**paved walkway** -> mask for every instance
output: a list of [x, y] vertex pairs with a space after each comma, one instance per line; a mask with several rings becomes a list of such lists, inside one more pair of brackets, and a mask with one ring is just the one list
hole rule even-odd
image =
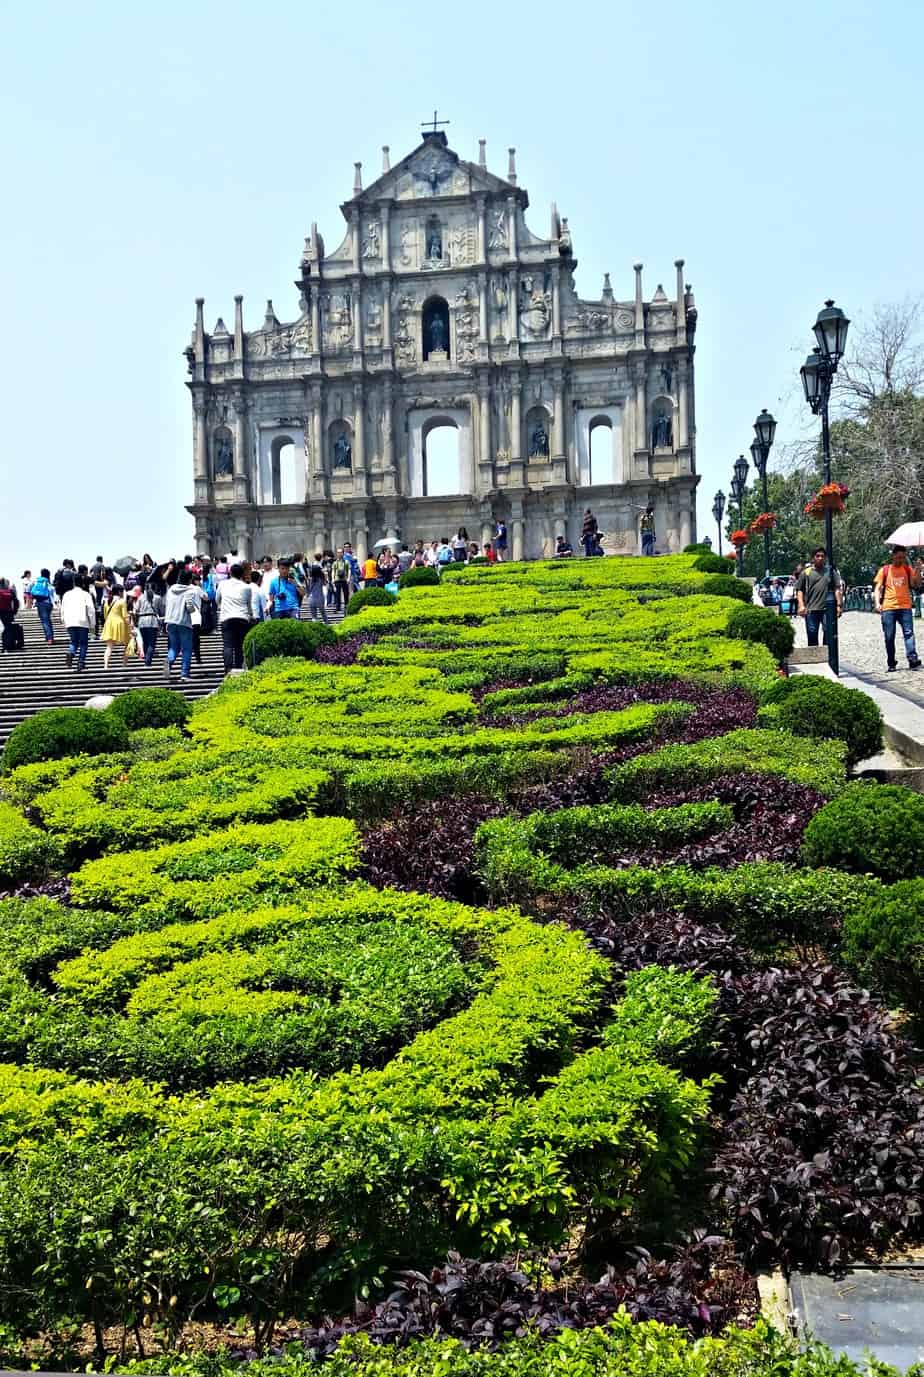
[[[908, 669], [900, 632], [897, 636], [897, 656], [900, 669], [894, 673], [887, 673], [884, 643], [879, 616], [873, 613], [849, 612], [844, 614], [839, 623], [839, 647], [842, 676], [849, 674], [924, 706], [924, 670], [912, 671]], [[924, 659], [924, 619], [915, 619], [915, 630], [919, 653]], [[804, 622], [796, 618], [796, 646], [806, 645]]]

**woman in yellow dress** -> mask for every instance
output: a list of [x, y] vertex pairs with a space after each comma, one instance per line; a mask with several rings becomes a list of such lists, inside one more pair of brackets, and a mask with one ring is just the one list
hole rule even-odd
[[114, 595], [110, 603], [101, 634], [101, 640], [105, 646], [104, 659], [104, 668], [109, 669], [113, 646], [123, 646], [123, 651], [133, 639], [133, 630], [129, 619], [123, 587], [117, 585], [113, 591]]

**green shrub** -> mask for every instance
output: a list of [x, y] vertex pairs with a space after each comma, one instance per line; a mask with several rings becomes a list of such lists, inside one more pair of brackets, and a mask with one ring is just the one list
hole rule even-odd
[[782, 662], [792, 650], [795, 637], [794, 629], [790, 620], [769, 609], [748, 605], [734, 609], [728, 620], [726, 633], [729, 637], [758, 643], [766, 646], [777, 662]]
[[439, 572], [435, 568], [427, 566], [423, 567], [412, 566], [400, 575], [398, 582], [399, 589], [403, 589], [424, 586], [434, 586], [439, 584], [440, 580]]
[[246, 665], [250, 668], [273, 657], [313, 659], [319, 646], [335, 644], [336, 635], [332, 628], [323, 623], [302, 621], [286, 618], [264, 621], [251, 628], [244, 638], [244, 655]]
[[348, 602], [345, 615], [350, 616], [355, 615], [367, 607], [391, 607], [398, 601], [396, 595], [390, 592], [383, 587], [374, 586], [361, 589], [353, 593]]
[[191, 713], [191, 706], [183, 696], [166, 688], [149, 687], [130, 690], [115, 697], [108, 710], [110, 714], [121, 722], [131, 732], [142, 729], [184, 725]]
[[751, 585], [745, 581], [726, 572], [706, 575], [698, 591], [705, 595], [723, 597], [731, 597], [751, 606], [753, 595]]
[[728, 561], [710, 551], [704, 549], [698, 554], [694, 562], [694, 568], [700, 572], [728, 577]]
[[914, 878], [883, 887], [845, 917], [843, 955], [864, 982], [902, 1003], [917, 1018], [924, 1016], [924, 878]]
[[878, 753], [882, 748], [882, 714], [877, 704], [863, 690], [853, 689], [816, 675], [798, 675], [781, 680], [764, 695], [765, 706], [760, 709], [759, 719], [762, 725], [778, 726], [795, 735], [840, 739], [847, 744], [847, 765], [851, 766]]
[[670, 745], [627, 762], [608, 771], [606, 776], [614, 798], [622, 800], [643, 800], [649, 792], [670, 788], [688, 788], [728, 773], [779, 774], [831, 797], [843, 788], [846, 780], [845, 759], [846, 748], [840, 741], [798, 737], [782, 731], [744, 728], [687, 745]]
[[860, 874], [872, 874], [887, 882], [913, 878], [921, 873], [924, 854], [924, 796], [900, 786], [858, 782], [847, 787], [839, 796], [816, 813], [805, 831], [802, 852], [805, 863], [812, 866], [836, 866]]
[[18, 766], [36, 762], [55, 760], [68, 756], [91, 755], [124, 750], [129, 746], [129, 733], [124, 724], [109, 713], [85, 708], [70, 707], [44, 710], [21, 722], [14, 728], [5, 746], [2, 762], [3, 771], [8, 772]]
[[15, 886], [27, 881], [44, 877], [50, 868], [60, 863], [61, 857], [59, 848], [53, 837], [29, 823], [17, 809], [10, 804], [0, 801], [0, 890]]
[[625, 1049], [638, 1048], [658, 1056], [659, 1061], [681, 1064], [692, 1055], [701, 1056], [706, 1050], [706, 1035], [718, 998], [718, 991], [712, 977], [698, 977], [671, 967], [649, 966], [628, 974], [621, 999], [615, 1007], [613, 1020], [603, 1032], [606, 1045]]

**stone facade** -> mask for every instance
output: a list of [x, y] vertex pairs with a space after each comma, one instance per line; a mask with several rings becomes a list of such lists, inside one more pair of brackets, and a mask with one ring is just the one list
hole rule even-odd
[[[496, 518], [506, 519], [513, 557], [551, 555], [557, 534], [567, 533], [577, 549], [583, 509], [595, 510], [608, 552], [637, 553], [640, 511], [654, 502], [659, 550], [677, 550], [695, 538], [695, 427], [693, 362], [696, 309], [678, 259], [675, 295], [643, 298], [641, 265], [636, 265], [634, 299], [616, 300], [607, 274], [599, 300], [579, 299], [573, 279], [577, 265], [568, 224], [552, 205], [549, 239], [526, 227], [527, 192], [517, 184], [513, 149], [506, 179], [488, 172], [482, 150], [478, 164], [459, 159], [441, 133], [428, 133], [408, 157], [384, 173], [364, 191], [357, 163], [353, 197], [341, 207], [347, 227], [343, 242], [329, 255], [314, 225], [299, 266], [299, 317], [281, 324], [269, 301], [261, 329], [244, 332], [241, 297], [236, 297], [233, 333], [221, 320], [206, 334], [201, 299], [187, 357], [193, 410], [196, 549], [213, 553], [233, 548], [247, 556], [331, 547], [349, 538], [360, 555], [379, 538], [434, 539], [465, 525], [472, 540], [488, 541]], [[434, 495], [427, 469], [435, 431], [459, 455], [447, 495]]]

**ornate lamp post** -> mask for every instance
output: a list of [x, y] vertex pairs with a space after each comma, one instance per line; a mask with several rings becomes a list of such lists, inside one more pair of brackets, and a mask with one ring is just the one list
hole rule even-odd
[[[739, 527], [743, 528], [743, 502], [749, 465], [743, 454], [738, 457], [733, 466], [734, 476], [731, 487], [732, 496], [737, 501], [739, 510]], [[736, 572], [739, 577], [743, 575], [743, 547], [738, 546], [736, 550]]]
[[[750, 448], [753, 462], [761, 480], [762, 488], [762, 509], [765, 514], [769, 511], [768, 503], [767, 464], [770, 450], [775, 436], [776, 422], [772, 415], [764, 408], [755, 420], [754, 427], [756, 437]], [[771, 568], [771, 534], [769, 528], [764, 530], [765, 579], [769, 579]]]
[[[844, 354], [849, 320], [830, 298], [819, 313], [813, 328], [817, 345], [802, 367], [801, 374], [805, 395], [812, 412], [822, 417], [822, 442], [825, 486], [831, 483], [830, 433], [829, 428], [829, 403], [832, 384], [839, 363]], [[839, 675], [839, 655], [836, 601], [834, 590], [833, 513], [828, 506], [825, 511], [825, 542], [828, 585], [825, 608], [825, 627], [829, 666], [835, 675]]]
[[713, 518], [716, 521], [718, 534], [718, 555], [722, 556], [722, 523], [726, 500], [725, 495], [720, 489], [715, 496], [712, 511]]

